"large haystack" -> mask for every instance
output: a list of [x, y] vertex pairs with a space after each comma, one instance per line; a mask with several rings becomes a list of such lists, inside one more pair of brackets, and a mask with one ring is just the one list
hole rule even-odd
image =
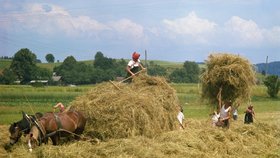
[[251, 89], [255, 82], [255, 73], [253, 70], [252, 66], [249, 61], [243, 58], [238, 55], [228, 54], [224, 54], [211, 54], [206, 62], [206, 68], [205, 72], [201, 75], [202, 89], [202, 97], [208, 99], [213, 103], [217, 103], [217, 99], [216, 97], [219, 92], [220, 87], [222, 90], [221, 92], [222, 100], [229, 100], [241, 102], [241, 101], [245, 101], [245, 102], [250, 100]]
[[153, 137], [165, 131], [173, 130], [177, 128], [178, 122], [176, 118], [178, 111], [178, 100], [174, 89], [169, 86], [163, 78], [153, 77], [144, 75], [140, 76], [137, 76], [131, 84], [118, 84], [120, 91], [109, 82], [97, 85], [95, 88], [86, 94], [77, 98], [72, 104], [73, 108], [83, 111], [86, 115], [88, 119], [87, 126], [87, 133], [98, 137], [99, 138], [124, 138], [132, 136], [142, 135], [150, 137]]

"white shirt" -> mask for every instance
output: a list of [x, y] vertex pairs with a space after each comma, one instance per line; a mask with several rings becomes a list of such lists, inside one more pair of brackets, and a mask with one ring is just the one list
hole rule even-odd
[[213, 123], [217, 123], [220, 116], [220, 114], [217, 114], [215, 111], [215, 113], [212, 117], [212, 121]]
[[128, 63], [128, 65], [130, 68], [131, 69], [135, 67], [139, 67], [140, 63], [140, 59], [139, 59], [135, 62], [134, 60], [130, 60]]
[[233, 115], [238, 115], [238, 113], [237, 109], [234, 109]]
[[181, 111], [180, 111], [177, 116], [177, 118], [181, 125], [182, 123], [183, 125], [184, 115]]
[[228, 113], [231, 108], [230, 106], [226, 109], [225, 110], [225, 106], [224, 104], [220, 110], [220, 116], [222, 119], [228, 117]]

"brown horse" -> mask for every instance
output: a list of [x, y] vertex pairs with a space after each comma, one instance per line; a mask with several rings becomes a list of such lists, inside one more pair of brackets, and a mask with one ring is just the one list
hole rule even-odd
[[57, 145], [60, 139], [60, 137], [67, 137], [74, 134], [75, 138], [78, 139], [80, 134], [83, 132], [86, 124], [86, 119], [82, 113], [78, 111], [64, 111], [66, 112], [58, 113], [47, 113], [37, 121], [35, 121], [33, 126], [31, 128], [28, 139], [28, 146], [30, 151], [36, 146], [41, 144], [43, 142], [47, 142], [48, 137], [50, 137], [52, 141], [53, 145]]

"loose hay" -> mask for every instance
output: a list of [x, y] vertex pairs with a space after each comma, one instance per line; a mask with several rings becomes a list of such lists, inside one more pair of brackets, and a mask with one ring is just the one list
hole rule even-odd
[[238, 55], [228, 54], [211, 54], [206, 62], [206, 68], [205, 72], [201, 75], [202, 89], [202, 98], [208, 99], [213, 103], [217, 103], [216, 97], [219, 91], [219, 88], [222, 88], [222, 99], [225, 100], [239, 101], [239, 102], [243, 101], [247, 102], [250, 98], [251, 90], [252, 87], [255, 83], [255, 73], [253, 70], [252, 66], [248, 60], [243, 58]]
[[124, 138], [141, 135], [149, 137], [153, 137], [163, 132], [173, 130], [177, 128], [178, 122], [176, 118], [179, 109], [178, 108], [179, 102], [174, 89], [169, 86], [163, 78], [146, 76], [146, 75], [137, 76], [131, 84], [119, 84], [118, 86], [121, 90], [116, 89], [111, 83], [103, 83], [98, 85], [92, 90], [85, 95], [78, 97], [72, 104], [72, 108], [80, 110], [84, 112], [88, 119], [86, 130], [88, 135], [94, 135], [94, 136], [102, 139], [113, 138]]
[[[219, 128], [215, 128], [211, 126], [210, 120], [201, 120], [187, 119], [186, 122], [187, 128], [184, 130], [176, 130], [162, 133], [154, 138], [149, 138], [144, 136], [140, 136], [118, 139], [110, 139], [104, 142], [97, 144], [85, 141], [70, 142], [64, 145], [54, 146], [50, 144], [44, 145], [34, 149], [32, 153], [28, 152], [27, 144], [24, 138], [12, 148], [12, 151], [8, 152], [4, 150], [0, 150], [0, 156], [7, 157], [18, 157], [22, 158], [29, 157], [83, 157], [88, 158], [92, 157], [96, 158], [109, 157], [120, 158], [133, 157], [137, 158], [141, 157], [145, 158], [156, 157], [156, 158], [185, 157], [218, 158], [227, 157], [231, 158], [240, 157], [280, 157], [280, 149], [279, 151], [280, 141], [279, 126], [275, 125], [271, 125], [261, 122], [248, 125], [243, 123], [241, 120], [232, 122], [230, 129], [226, 130]], [[7, 132], [8, 126], [6, 126], [0, 130], [5, 134], [0, 143], [2, 147], [5, 142], [8, 142]]]

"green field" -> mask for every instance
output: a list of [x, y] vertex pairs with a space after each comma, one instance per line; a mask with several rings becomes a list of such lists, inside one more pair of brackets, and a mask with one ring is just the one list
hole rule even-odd
[[[21, 111], [24, 111], [28, 113], [38, 112], [47, 112], [52, 110], [52, 106], [56, 104], [57, 102], [61, 102], [67, 106], [72, 101], [78, 96], [82, 95], [94, 87], [94, 85], [78, 86], [74, 87], [54, 86], [49, 86], [37, 88], [25, 85], [0, 85], [0, 124], [8, 124], [21, 118]], [[210, 105], [200, 99], [200, 89], [201, 87], [197, 84], [170, 84], [176, 91], [181, 104], [184, 108], [184, 113], [187, 118], [202, 119], [207, 119], [209, 115], [213, 110], [213, 105]], [[262, 86], [255, 86], [253, 89], [252, 98], [252, 102], [255, 106], [256, 113], [271, 113], [280, 111], [280, 101], [279, 97], [276, 99], [270, 99], [266, 93], [266, 87]], [[240, 108], [241, 113], [246, 107], [248, 103], [243, 103]]]

